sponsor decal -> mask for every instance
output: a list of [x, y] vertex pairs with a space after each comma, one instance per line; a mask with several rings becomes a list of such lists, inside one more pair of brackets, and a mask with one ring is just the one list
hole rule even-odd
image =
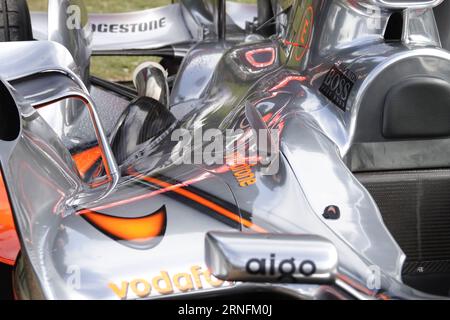
[[240, 158], [239, 155], [234, 155], [234, 160], [233, 157], [228, 157], [226, 160], [229, 169], [232, 173], [234, 177], [237, 181], [240, 187], [246, 188], [256, 183], [257, 181], [256, 176], [252, 169], [256, 164], [254, 163], [248, 163], [244, 160], [232, 161], [237, 159], [235, 158]]
[[289, 259], [277, 260], [276, 255], [271, 253], [269, 259], [263, 258], [254, 258], [249, 260], [246, 264], [246, 273], [253, 275], [271, 275], [273, 276], [278, 275], [282, 278], [294, 278], [294, 275], [302, 275], [306, 277], [312, 276], [317, 270], [316, 266], [314, 262], [310, 260], [306, 260], [298, 262], [293, 257]]
[[120, 284], [110, 282], [108, 286], [118, 298], [122, 299], [145, 298], [152, 296], [169, 295], [177, 293], [185, 293], [199, 290], [225, 287], [234, 285], [233, 283], [220, 280], [214, 277], [207, 269], [197, 265], [191, 267], [189, 271], [173, 274], [166, 271], [162, 271], [157, 275], [148, 279], [139, 278], [128, 281], [121, 281]]
[[324, 218], [330, 220], [338, 220], [340, 217], [340, 210], [338, 206], [332, 205], [325, 208], [323, 215]]
[[164, 206], [152, 213], [145, 216], [132, 218], [126, 217], [112, 216], [89, 210], [80, 215], [93, 226], [106, 235], [124, 245], [137, 249], [149, 249], [154, 247], [160, 243], [165, 232], [167, 221], [166, 207]]
[[357, 79], [356, 74], [349, 69], [343, 64], [336, 64], [327, 74], [324, 81], [320, 87], [319, 91], [337, 106], [345, 112], [348, 99], [355, 83]]
[[301, 61], [309, 49], [309, 43], [311, 39], [314, 22], [314, 10], [312, 5], [310, 5], [305, 10], [301, 25], [299, 30], [298, 39], [296, 43], [291, 43], [295, 48], [296, 46], [295, 57], [294, 55], [296, 61]]
[[254, 173], [252, 171], [252, 167], [255, 165], [245, 164], [239, 164], [241, 165], [231, 166], [230, 169], [233, 173], [233, 175], [236, 179], [239, 184], [239, 186], [245, 188], [250, 186], [256, 183], [256, 177]]
[[167, 20], [165, 17], [159, 18], [161, 19], [143, 22], [122, 24], [112, 24], [106, 23], [92, 24], [92, 32], [103, 33], [139, 33], [152, 32], [152, 31], [164, 28], [167, 26]]

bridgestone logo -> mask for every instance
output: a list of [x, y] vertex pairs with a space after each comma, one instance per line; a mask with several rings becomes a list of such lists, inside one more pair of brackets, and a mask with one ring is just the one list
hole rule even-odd
[[100, 33], [141, 33], [150, 32], [167, 27], [167, 19], [164, 17], [158, 20], [154, 20], [146, 22], [139, 23], [119, 24], [107, 24], [103, 23], [97, 24], [92, 24], [92, 31]]

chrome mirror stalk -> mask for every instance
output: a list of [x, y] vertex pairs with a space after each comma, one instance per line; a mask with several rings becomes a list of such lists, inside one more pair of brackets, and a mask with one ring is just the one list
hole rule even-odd
[[107, 196], [114, 190], [118, 183], [120, 178], [120, 171], [104, 130], [99, 116], [96, 110], [95, 105], [82, 81], [73, 73], [69, 70], [68, 69], [44, 70], [20, 79], [12, 81], [13, 88], [23, 96], [26, 102], [36, 109], [42, 108], [67, 99], [76, 99], [80, 101], [80, 105], [74, 105], [77, 107], [83, 105], [87, 107], [95, 132], [101, 152], [103, 162], [108, 180], [108, 184], [103, 184], [99, 187], [93, 188], [86, 188], [71, 198], [66, 201], [65, 205], [72, 208], [79, 208], [84, 206], [91, 205], [103, 199]]

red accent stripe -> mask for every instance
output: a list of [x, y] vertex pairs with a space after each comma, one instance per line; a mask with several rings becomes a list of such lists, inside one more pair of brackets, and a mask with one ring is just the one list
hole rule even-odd
[[[189, 191], [182, 188], [178, 188], [170, 190], [198, 203], [234, 221], [239, 223], [252, 230], [256, 232], [267, 233], [267, 230], [254, 224], [250, 221], [243, 218], [239, 215], [226, 209], [221, 206], [194, 193]], [[163, 188], [170, 188], [174, 186], [172, 185], [153, 177], [145, 176], [135, 172], [131, 172], [131, 174], [141, 180], [146, 181], [159, 186]]]
[[[253, 50], [248, 51], [244, 54], [247, 60], [253, 67], [258, 68], [264, 68], [273, 65], [276, 57], [275, 50], [273, 47], [261, 48]], [[261, 54], [263, 53], [270, 53], [271, 55], [270, 59], [268, 61], [262, 62], [257, 62], [254, 55]]]

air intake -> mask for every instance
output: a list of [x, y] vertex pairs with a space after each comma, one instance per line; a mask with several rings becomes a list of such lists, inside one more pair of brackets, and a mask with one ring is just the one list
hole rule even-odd
[[391, 42], [401, 41], [402, 40], [403, 30], [403, 14], [400, 10], [399, 12], [396, 12], [392, 13], [388, 21], [388, 23], [385, 32], [384, 37], [386, 41]]
[[19, 136], [20, 130], [20, 117], [17, 105], [9, 90], [4, 83], [0, 79], [0, 140], [5, 141], [11, 141], [15, 140]]

